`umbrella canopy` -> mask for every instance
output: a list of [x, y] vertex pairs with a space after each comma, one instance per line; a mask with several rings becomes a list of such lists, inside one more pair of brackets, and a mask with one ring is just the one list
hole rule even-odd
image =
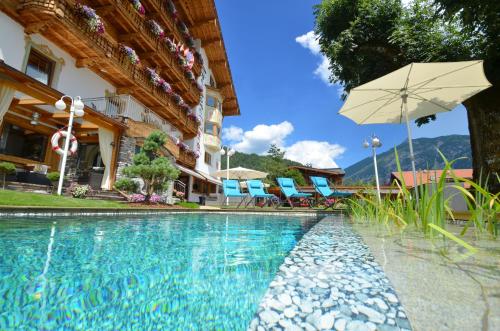
[[459, 62], [412, 63], [395, 71], [351, 90], [348, 97], [339, 113], [360, 124], [391, 123], [406, 123], [407, 127], [414, 182], [417, 183], [415, 164], [411, 137], [410, 120], [438, 113], [452, 110], [465, 100], [491, 86], [484, 73], [483, 66], [483, 61], [465, 61]]
[[212, 176], [217, 177], [227, 178], [231, 178], [240, 180], [245, 179], [258, 179], [267, 177], [267, 173], [251, 169], [249, 169], [241, 167], [236, 167], [238, 168], [232, 168], [218, 171], [211, 174]]

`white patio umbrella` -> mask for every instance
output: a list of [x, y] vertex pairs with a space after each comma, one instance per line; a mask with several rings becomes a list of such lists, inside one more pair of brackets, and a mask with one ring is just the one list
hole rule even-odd
[[218, 171], [211, 174], [212, 176], [217, 177], [227, 178], [229, 174], [229, 178], [238, 179], [238, 180], [247, 179], [258, 179], [267, 177], [267, 173], [251, 169], [249, 169], [241, 167], [235, 167], [237, 168], [232, 168]]
[[[484, 73], [482, 60], [477, 61], [421, 63], [412, 63], [388, 74], [351, 90], [347, 99], [339, 112], [343, 116], [347, 117], [359, 124], [406, 123], [414, 183], [418, 184], [413, 149], [410, 124], [410, 120], [438, 113], [452, 110], [465, 100], [491, 86]], [[416, 190], [416, 197], [418, 203], [418, 190]]]

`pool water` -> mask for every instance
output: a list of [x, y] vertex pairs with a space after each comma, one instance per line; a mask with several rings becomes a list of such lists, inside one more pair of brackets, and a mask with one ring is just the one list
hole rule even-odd
[[14, 219], [0, 220], [0, 330], [36, 329], [41, 330], [71, 329], [90, 330], [243, 330], [247, 328], [261, 299], [284, 259], [297, 242], [318, 220], [312, 217], [210, 214], [177, 214], [146, 218], [112, 218]]

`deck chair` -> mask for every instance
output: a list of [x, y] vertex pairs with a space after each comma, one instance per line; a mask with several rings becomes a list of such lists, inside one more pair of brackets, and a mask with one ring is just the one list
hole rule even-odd
[[[240, 202], [237, 206], [238, 209], [240, 206], [245, 200], [248, 195], [241, 192], [240, 184], [239, 184], [238, 180], [223, 180], [223, 188], [224, 196], [227, 198], [234, 197], [241, 198]], [[224, 205], [224, 200], [223, 203]]]
[[334, 187], [333, 191], [330, 187], [327, 179], [323, 177], [310, 176], [310, 178], [313, 185], [315, 189], [321, 196], [325, 201], [325, 202], [329, 199], [334, 199], [334, 203], [330, 205], [326, 205], [326, 210], [330, 207], [334, 207], [336, 203], [352, 196], [352, 194], [348, 192], [337, 191]]
[[[272, 194], [267, 193], [264, 189], [264, 185], [262, 181], [260, 180], [248, 180], [246, 181], [247, 185], [247, 188], [251, 199], [249, 201], [246, 205], [245, 207], [249, 207], [250, 203], [255, 202], [257, 198], [262, 198], [269, 202], [273, 204], [278, 203], [279, 205], [279, 198]], [[260, 206], [263, 207], [264, 205]]]
[[293, 210], [293, 204], [292, 199], [297, 199], [306, 198], [309, 208], [313, 208], [309, 200], [309, 198], [313, 195], [309, 193], [307, 193], [299, 192], [296, 187], [295, 182], [292, 178], [276, 178], [277, 181], [282, 193], [284, 194], [286, 199], [292, 208]]

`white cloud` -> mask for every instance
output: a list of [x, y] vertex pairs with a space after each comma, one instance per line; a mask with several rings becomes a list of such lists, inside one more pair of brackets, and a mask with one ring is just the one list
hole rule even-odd
[[321, 53], [321, 49], [318, 38], [314, 32], [315, 31], [310, 31], [303, 35], [296, 37], [295, 41], [303, 47], [310, 50], [312, 54], [321, 58], [321, 60], [318, 64], [318, 67], [314, 70], [314, 74], [321, 79], [324, 83], [328, 85], [332, 85], [329, 79], [331, 73], [329, 69], [330, 63], [329, 59]]
[[285, 148], [286, 152], [284, 156], [288, 159], [299, 162], [303, 164], [311, 164], [317, 168], [335, 168], [339, 165], [334, 161], [345, 152], [345, 148], [337, 144], [333, 144], [323, 141], [303, 140], [305, 141], [299, 141], [290, 146]]
[[266, 153], [272, 143], [280, 147], [282, 147], [284, 143], [284, 139], [293, 132], [294, 128], [290, 122], [284, 121], [283, 123], [270, 125], [260, 124], [256, 126], [251, 130], [244, 133], [236, 144], [232, 146], [237, 150], [246, 153], [253, 153], [262, 154]]
[[242, 140], [243, 134], [243, 129], [240, 128], [232, 125], [228, 128], [223, 128], [222, 132], [222, 136], [224, 140], [230, 141], [234, 142]]
[[335, 160], [345, 152], [345, 148], [337, 144], [333, 144], [323, 141], [305, 140], [296, 142], [290, 146], [286, 146], [286, 139], [294, 130], [293, 126], [288, 120], [281, 123], [271, 125], [261, 124], [257, 125], [251, 130], [244, 132], [241, 128], [233, 126], [223, 130], [223, 138], [227, 141], [231, 142], [234, 149], [241, 152], [248, 153], [265, 154], [268, 150], [271, 144], [275, 144], [284, 150], [286, 158], [305, 164], [311, 163], [314, 167], [323, 168], [332, 168], [337, 167]]

